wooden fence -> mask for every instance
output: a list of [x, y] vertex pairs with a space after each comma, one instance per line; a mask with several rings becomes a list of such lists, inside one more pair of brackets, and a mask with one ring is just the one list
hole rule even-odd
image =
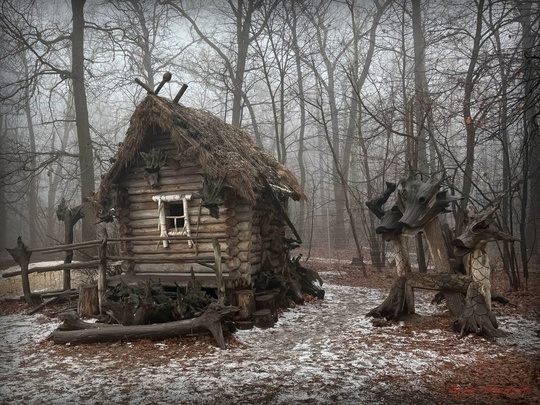
[[[151, 236], [147, 237], [109, 238], [84, 242], [33, 249], [27, 248], [19, 237], [16, 248], [8, 250], [20, 267], [20, 271], [10, 272], [2, 274], [3, 279], [21, 275], [24, 298], [30, 307], [39, 304], [33, 300], [36, 295], [32, 293], [28, 274], [60, 271], [64, 271], [64, 291], [59, 292], [59, 295], [71, 289], [70, 280], [70, 271], [76, 269], [97, 269], [98, 277], [98, 295], [100, 312], [107, 286], [107, 268], [111, 261], [122, 261], [142, 263], [163, 263], [196, 262], [213, 268], [216, 274], [217, 287], [220, 293], [224, 293], [225, 289], [221, 266], [222, 262], [221, 249], [217, 238], [207, 238], [178, 236], [159, 237]], [[197, 256], [180, 258], [160, 258], [121, 256], [111, 255], [107, 253], [109, 245], [137, 241], [160, 241], [165, 240], [190, 240], [194, 242], [212, 240], [214, 251], [214, 256]], [[36, 266], [29, 268], [31, 254], [39, 252], [46, 254], [77, 251], [97, 247], [97, 257], [91, 257], [90, 260], [46, 266]], [[207, 265], [213, 262], [212, 266]]]

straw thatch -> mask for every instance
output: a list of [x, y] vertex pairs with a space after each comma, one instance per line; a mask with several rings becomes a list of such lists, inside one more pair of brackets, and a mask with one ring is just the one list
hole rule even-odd
[[177, 147], [179, 158], [192, 160], [200, 164], [204, 172], [212, 178], [221, 179], [225, 176], [226, 185], [235, 190], [238, 195], [253, 203], [258, 199], [268, 183], [296, 200], [302, 198], [302, 191], [294, 175], [284, 166], [258, 147], [246, 131], [228, 124], [206, 111], [186, 107], [149, 93], [146, 98], [137, 106], [133, 115], [124, 141], [117, 153], [113, 164], [103, 178], [97, 193], [98, 198], [105, 196], [117, 181], [123, 170], [128, 167], [137, 156], [148, 137], [152, 136], [153, 132], [157, 126], [165, 133], [169, 133], [172, 143]]

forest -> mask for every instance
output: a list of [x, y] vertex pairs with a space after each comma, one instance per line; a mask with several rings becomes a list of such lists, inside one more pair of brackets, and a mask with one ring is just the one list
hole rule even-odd
[[[224, 121], [249, 131], [257, 144], [296, 174], [306, 198], [290, 208], [290, 215], [307, 248], [321, 247], [330, 253], [349, 247], [375, 267], [384, 266], [387, 248], [375, 231], [379, 222], [364, 204], [383, 192], [386, 182], [397, 182], [413, 170], [424, 178], [443, 179], [442, 185], [457, 201], [443, 219], [453, 227], [459, 211], [472, 205], [482, 210], [501, 197], [498, 227], [521, 240], [517, 243], [500, 242], [497, 254], [513, 289], [526, 286], [530, 268], [536, 265], [539, 251], [540, 201], [539, 107], [540, 91], [540, 4], [525, 0], [297, 0], [187, 0], [116, 0], [2, 0], [0, 18], [2, 36], [0, 92], [0, 248], [12, 248], [19, 235], [31, 247], [49, 246], [63, 240], [63, 225], [54, 215], [62, 199], [72, 206], [87, 204], [127, 130], [131, 113], [147, 92], [133, 82], [137, 78], [154, 90], [165, 72], [172, 72], [172, 79], [159, 94], [172, 99], [184, 83], [189, 86], [181, 102], [187, 106], [210, 111]], [[76, 232], [76, 240], [93, 240], [98, 227], [89, 207]], [[424, 265], [425, 239], [416, 237], [419, 267]]]

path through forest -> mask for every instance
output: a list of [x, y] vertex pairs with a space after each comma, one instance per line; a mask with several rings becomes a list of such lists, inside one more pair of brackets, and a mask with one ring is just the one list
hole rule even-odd
[[[499, 317], [501, 328], [512, 333], [509, 337], [492, 342], [473, 336], [461, 339], [443, 327], [449, 317], [429, 317], [413, 325], [376, 327], [363, 315], [385, 297], [382, 290], [326, 284], [326, 299], [287, 310], [273, 329], [240, 331], [228, 338], [229, 349], [224, 351], [215, 347], [211, 338], [191, 338], [165, 341], [66, 346], [55, 345], [43, 340], [58, 325], [54, 320], [41, 316], [10, 315], [0, 317], [0, 396], [2, 403], [151, 404], [163, 403], [200, 404], [212, 403], [263, 404], [315, 403], [320, 404], [371, 403], [465, 403], [474, 397], [477, 402], [535, 403], [540, 397], [538, 375], [526, 376], [518, 380], [490, 380], [488, 376], [498, 374], [489, 370], [490, 361], [499, 368], [501, 359], [508, 358], [507, 364], [515, 364], [516, 370], [503, 370], [506, 374], [521, 372], [524, 363], [540, 358], [540, 336], [535, 332], [540, 326], [536, 321], [517, 315]], [[442, 310], [429, 304], [432, 293], [420, 293], [416, 310], [422, 314], [432, 314]], [[484, 370], [487, 379], [462, 380], [463, 366]]]

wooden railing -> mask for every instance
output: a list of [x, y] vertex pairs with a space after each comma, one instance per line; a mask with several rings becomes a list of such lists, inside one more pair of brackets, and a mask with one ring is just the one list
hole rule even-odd
[[[2, 278], [21, 276], [24, 298], [28, 305], [33, 306], [37, 304], [33, 299], [29, 278], [29, 274], [59, 271], [64, 271], [64, 280], [70, 280], [70, 271], [77, 269], [97, 269], [98, 278], [97, 282], [98, 288], [99, 307], [101, 308], [107, 286], [107, 270], [109, 261], [130, 261], [140, 263], [173, 263], [194, 261], [213, 268], [215, 272], [219, 292], [223, 294], [225, 290], [221, 267], [222, 258], [220, 245], [217, 238], [203, 237], [170, 236], [165, 237], [150, 236], [146, 237], [108, 238], [78, 243], [31, 249], [24, 245], [20, 237], [16, 248], [7, 250], [20, 267], [20, 271], [3, 273]], [[155, 258], [111, 255], [107, 253], [109, 244], [138, 241], [160, 241], [165, 240], [177, 240], [190, 241], [195, 242], [212, 240], [214, 251], [214, 256], [196, 256], [180, 258], [176, 257], [166, 258]], [[97, 247], [97, 257], [91, 257], [90, 260], [46, 266], [36, 266], [31, 269], [29, 268], [31, 255], [38, 252], [46, 254], [75, 251]], [[72, 286], [64, 284], [64, 290], [69, 290]], [[207, 264], [213, 262], [213, 267]]]

